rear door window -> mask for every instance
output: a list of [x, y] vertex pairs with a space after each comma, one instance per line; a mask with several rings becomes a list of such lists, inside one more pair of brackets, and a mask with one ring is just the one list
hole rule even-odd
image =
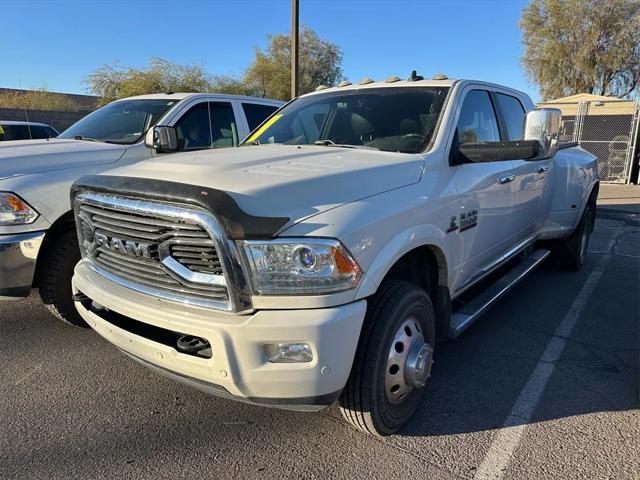
[[242, 107], [248, 123], [249, 129], [251, 131], [255, 130], [265, 119], [279, 108], [276, 106], [252, 103], [246, 103], [242, 102]]
[[50, 127], [44, 126], [36, 125], [31, 127], [31, 135], [33, 139], [45, 139], [57, 136], [57, 134]]

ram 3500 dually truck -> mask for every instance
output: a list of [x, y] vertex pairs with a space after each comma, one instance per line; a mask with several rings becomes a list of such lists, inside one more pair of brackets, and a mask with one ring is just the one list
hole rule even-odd
[[[126, 165], [176, 151], [187, 151], [235, 146], [284, 102], [260, 98], [211, 94], [171, 93], [138, 96], [115, 101], [86, 116], [53, 140], [9, 141], [0, 143], [0, 300], [20, 300], [28, 295], [32, 287], [38, 288], [44, 303], [56, 317], [72, 324], [84, 324], [71, 301], [71, 277], [79, 256], [73, 214], [69, 207], [68, 192], [73, 182], [85, 174], [95, 174], [118, 165]], [[156, 124], [171, 127], [172, 136], [162, 149], [154, 148], [151, 127]]]
[[417, 408], [432, 367], [437, 340], [459, 335], [498, 298], [552, 253], [569, 268], [578, 270], [584, 262], [593, 222], [598, 183], [595, 157], [575, 146], [558, 147], [559, 110], [536, 110], [527, 95], [509, 88], [480, 81], [446, 79], [441, 75], [430, 81], [413, 75], [407, 82], [394, 78], [381, 82], [344, 83], [299, 97], [270, 117], [238, 149], [178, 154], [82, 178], [72, 187], [72, 199], [82, 253], [72, 281], [77, 310], [93, 329], [137, 361], [175, 379], [214, 394], [254, 403], [293, 409], [321, 409], [337, 400], [347, 421], [366, 432], [385, 436], [399, 429]]

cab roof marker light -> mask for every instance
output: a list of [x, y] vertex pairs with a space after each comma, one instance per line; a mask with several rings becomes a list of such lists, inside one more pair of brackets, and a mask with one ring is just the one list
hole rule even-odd
[[393, 75], [389, 77], [385, 80], [385, 83], [392, 83], [397, 82], [401, 80], [400, 77]]
[[314, 91], [318, 91], [322, 90], [330, 88], [329, 87], [325, 85], [320, 85], [314, 89], [316, 90]]
[[364, 85], [369, 84], [374, 82], [374, 80], [368, 77], [364, 77], [359, 83], [360, 85]]
[[351, 82], [347, 80], [343, 80], [336, 86], [341, 87], [345, 87], [353, 84]]
[[442, 73], [437, 73], [431, 78], [434, 80], [445, 80], [449, 78], [444, 74]]

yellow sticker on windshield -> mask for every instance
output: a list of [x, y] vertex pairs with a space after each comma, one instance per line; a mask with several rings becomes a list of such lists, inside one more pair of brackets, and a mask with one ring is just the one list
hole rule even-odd
[[4, 134], [5, 133], [1, 125], [0, 127], [0, 134]]
[[256, 140], [260, 136], [271, 126], [282, 117], [282, 114], [276, 114], [267, 121], [252, 134], [244, 143], [250, 143]]

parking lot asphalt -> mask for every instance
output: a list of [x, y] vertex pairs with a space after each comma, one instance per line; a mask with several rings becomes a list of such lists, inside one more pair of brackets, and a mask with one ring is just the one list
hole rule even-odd
[[67, 327], [50, 316], [34, 295], [22, 302], [0, 303], [0, 478], [139, 478], [438, 478], [542, 479], [547, 478], [640, 479], [639, 346], [640, 296], [640, 210], [611, 206], [599, 210], [587, 267], [574, 274], [545, 263], [458, 339], [438, 345], [432, 378], [418, 413], [400, 433], [382, 440], [362, 435], [342, 422], [336, 407], [314, 414], [268, 409], [215, 398], [158, 376], [130, 360], [90, 330]]

